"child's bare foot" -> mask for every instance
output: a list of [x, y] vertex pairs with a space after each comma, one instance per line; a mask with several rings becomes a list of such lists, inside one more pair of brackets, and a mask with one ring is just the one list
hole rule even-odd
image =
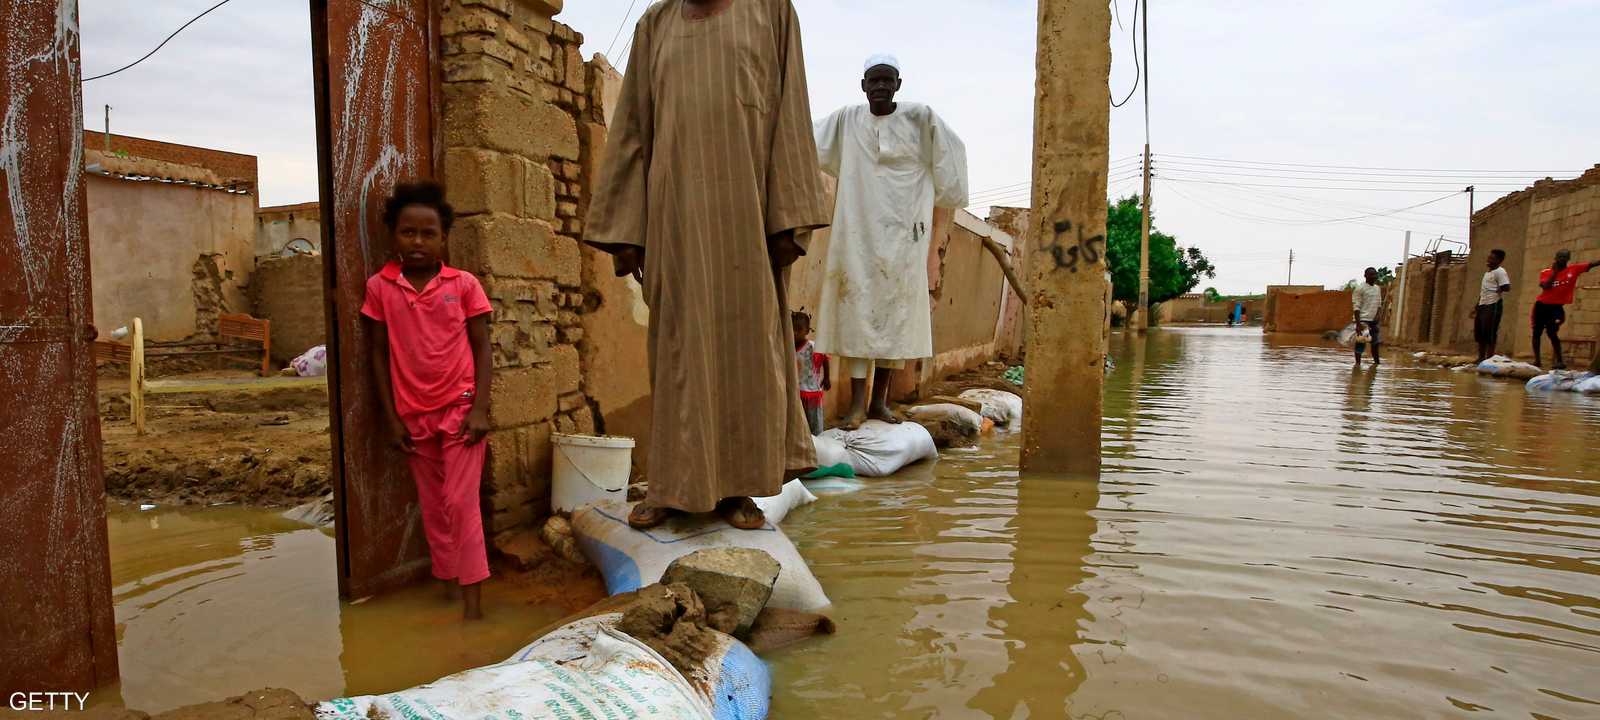
[[886, 405], [876, 405], [868, 414], [868, 419], [877, 420], [892, 424], [901, 424], [904, 419]]
[[463, 619], [470, 621], [483, 619], [483, 614], [481, 604], [481, 583], [462, 588], [461, 594], [463, 601]]
[[842, 419], [838, 427], [847, 431], [853, 431], [859, 429], [868, 418], [866, 409], [854, 409]]
[[461, 601], [462, 597], [461, 585], [454, 579], [438, 579], [441, 601], [452, 604]]

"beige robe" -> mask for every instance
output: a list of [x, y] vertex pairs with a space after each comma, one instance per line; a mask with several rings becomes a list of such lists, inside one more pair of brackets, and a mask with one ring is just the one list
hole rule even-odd
[[696, 22], [683, 19], [684, 0], [662, 0], [645, 12], [636, 29], [629, 63], [587, 219], [587, 242], [612, 252], [630, 244], [645, 248], [645, 297], [651, 309], [648, 341], [653, 392], [652, 436], [646, 470], [651, 502], [691, 512], [708, 512], [724, 497], [777, 495], [783, 482], [815, 466], [814, 449], [798, 394], [791, 326], [781, 273], [774, 272], [766, 247], [769, 234], [827, 226], [828, 217], [812, 131], [798, 20], [790, 0], [737, 0], [721, 14]]

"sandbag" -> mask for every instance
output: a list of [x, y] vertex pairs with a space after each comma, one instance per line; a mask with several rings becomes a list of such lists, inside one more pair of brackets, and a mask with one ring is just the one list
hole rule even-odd
[[845, 447], [844, 441], [836, 435], [842, 431], [828, 431], [813, 437], [813, 441], [817, 456], [819, 468], [841, 465], [850, 465], [851, 456]]
[[[655, 720], [711, 720], [722, 717], [766, 717], [766, 696], [762, 693], [757, 715], [715, 715], [712, 693], [722, 690], [716, 683], [696, 687], [654, 650], [614, 628], [620, 614], [580, 620], [534, 643], [505, 662], [463, 672], [417, 687], [388, 694], [335, 699], [318, 704], [315, 711], [318, 720], [367, 720], [374, 718], [449, 720], [520, 720], [528, 718], [628, 717]], [[738, 656], [731, 645], [719, 657]], [[748, 670], [749, 662], [738, 662], [735, 668]]]
[[[919, 461], [937, 459], [938, 451], [928, 430], [917, 423], [907, 422], [892, 424], [879, 421], [868, 421], [859, 429], [851, 431], [836, 428], [825, 432], [824, 436], [842, 445], [849, 463], [859, 477], [885, 477]], [[981, 430], [981, 416], [967, 409], [952, 405], [947, 407], [953, 407], [976, 418]]]
[[1554, 392], [1569, 392], [1578, 391], [1579, 386], [1595, 377], [1593, 373], [1557, 370], [1528, 380], [1526, 388], [1531, 391]]
[[1017, 394], [1001, 390], [981, 388], [968, 390], [960, 394], [959, 398], [979, 401], [982, 406], [982, 415], [991, 420], [998, 426], [1009, 428], [1019, 427], [1022, 419], [1022, 398]]
[[634, 504], [621, 501], [605, 501], [581, 508], [573, 515], [572, 524], [580, 549], [600, 571], [609, 595], [628, 592], [659, 581], [669, 565], [678, 558], [701, 549], [721, 547], [741, 547], [763, 550], [777, 560], [781, 569], [769, 606], [811, 611], [828, 607], [830, 601], [793, 544], [770, 519], [760, 530], [736, 530], [714, 515], [676, 516], [657, 528], [641, 531], [628, 527], [627, 518]]
[[318, 377], [326, 375], [326, 347], [322, 344], [309, 349], [299, 356], [290, 361], [290, 365], [299, 377]]
[[1529, 380], [1545, 373], [1539, 368], [1527, 363], [1519, 362], [1502, 355], [1497, 355], [1481, 362], [1477, 366], [1477, 373], [1484, 375]]
[[1576, 385], [1574, 391], [1587, 394], [1600, 394], [1600, 375], [1592, 375], [1592, 376]]
[[984, 415], [970, 409], [957, 405], [946, 403], [937, 403], [912, 407], [905, 410], [906, 415], [920, 422], [945, 422], [953, 424], [969, 434], [975, 434], [982, 431]]
[[816, 502], [816, 498], [799, 479], [786, 482], [779, 495], [761, 498], [754, 498], [754, 502], [762, 511], [768, 521], [774, 524], [781, 523], [793, 509]]

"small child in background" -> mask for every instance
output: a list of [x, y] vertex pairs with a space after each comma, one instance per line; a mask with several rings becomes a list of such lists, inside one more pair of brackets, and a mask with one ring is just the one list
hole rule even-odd
[[481, 619], [481, 582], [490, 576], [479, 502], [482, 470], [485, 458], [491, 365], [488, 319], [492, 308], [476, 276], [443, 263], [446, 239], [455, 215], [438, 183], [424, 182], [399, 184], [385, 203], [383, 219], [391, 235], [394, 257], [367, 282], [362, 315], [366, 318], [374, 378], [387, 421], [386, 434], [393, 446], [405, 453], [418, 493], [434, 577], [460, 587], [465, 619]]
[[826, 391], [831, 390], [830, 370], [828, 356], [815, 351], [815, 343], [810, 339], [811, 329], [811, 317], [802, 311], [794, 311], [792, 315], [796, 349], [796, 358], [801, 398], [812, 435], [820, 435], [824, 429], [822, 405]]

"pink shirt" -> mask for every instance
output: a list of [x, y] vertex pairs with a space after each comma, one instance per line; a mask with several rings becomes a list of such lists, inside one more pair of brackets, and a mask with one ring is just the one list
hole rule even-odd
[[475, 391], [475, 363], [465, 320], [491, 312], [490, 304], [477, 278], [470, 273], [444, 265], [433, 279], [419, 293], [402, 274], [400, 264], [391, 261], [367, 281], [362, 314], [387, 326], [391, 374], [397, 412], [403, 419], [439, 409], [470, 395]]

